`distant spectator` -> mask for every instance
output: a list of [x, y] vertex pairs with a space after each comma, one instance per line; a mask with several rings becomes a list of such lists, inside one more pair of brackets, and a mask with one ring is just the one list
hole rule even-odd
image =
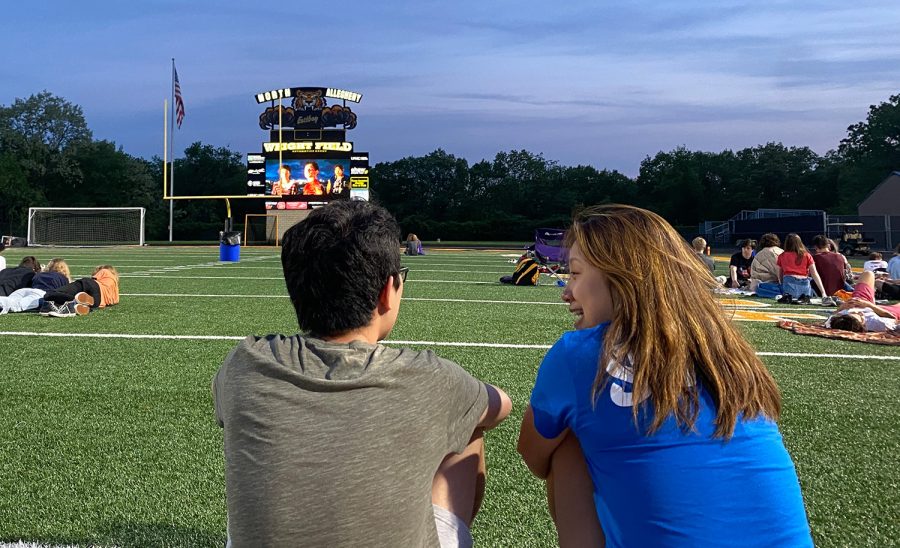
[[715, 272], [715, 262], [713, 258], [706, 254], [707, 244], [706, 240], [704, 238], [697, 236], [692, 242], [692, 248], [704, 264], [709, 268], [710, 272]]
[[414, 233], [409, 233], [407, 237], [405, 255], [424, 255], [422, 244], [418, 237]]
[[821, 280], [824, 290], [823, 298], [833, 296], [838, 290], [852, 291], [853, 287], [847, 283], [847, 261], [843, 255], [832, 250], [829, 244], [830, 240], [823, 235], [818, 235], [812, 240], [815, 253], [812, 257]]
[[2, 270], [6, 268], [7, 262], [6, 264], [6, 259], [2, 255], [6, 248], [5, 244], [1, 243], [0, 244], [0, 270]]
[[881, 253], [877, 252], [872, 252], [863, 266], [864, 271], [879, 272], [888, 272], [888, 263], [884, 261]]
[[725, 285], [731, 288], [739, 288], [748, 285], [751, 274], [751, 268], [755, 246], [755, 241], [748, 239], [740, 241], [741, 250], [731, 256], [729, 266], [730, 276]]
[[780, 247], [781, 243], [780, 239], [776, 234], [770, 233], [766, 233], [760, 238], [757, 251], [752, 261], [751, 270], [751, 289], [755, 291], [755, 286], [762, 282], [779, 284], [777, 260], [778, 256], [782, 254], [784, 250]]
[[900, 280], [900, 244], [898, 244], [894, 251], [895, 255], [888, 263], [888, 268], [889, 278], [893, 280]]
[[783, 253], [777, 257], [777, 263], [779, 270], [779, 276], [784, 296], [789, 297], [788, 301], [796, 300], [802, 304], [807, 304], [812, 294], [811, 281], [815, 282], [820, 293], [825, 295], [825, 291], [815, 265], [814, 260], [805, 247], [799, 235], [792, 233], [787, 236]]
[[40, 272], [41, 268], [40, 262], [33, 256], [27, 256], [23, 258], [18, 267], [5, 269], [0, 272], [0, 296], [4, 297], [8, 296], [18, 289], [30, 287], [32, 280], [37, 272]]

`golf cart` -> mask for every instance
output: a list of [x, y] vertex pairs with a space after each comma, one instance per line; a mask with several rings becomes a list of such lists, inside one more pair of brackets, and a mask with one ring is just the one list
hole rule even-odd
[[829, 233], [836, 242], [840, 252], [846, 256], [857, 255], [867, 255], [870, 251], [870, 246], [876, 242], [870, 239], [866, 239], [861, 230], [864, 224], [860, 222], [848, 222], [846, 223], [828, 223]]

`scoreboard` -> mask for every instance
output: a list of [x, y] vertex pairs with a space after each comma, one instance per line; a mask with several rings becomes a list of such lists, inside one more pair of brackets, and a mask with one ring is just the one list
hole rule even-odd
[[310, 87], [296, 87], [265, 91], [255, 95], [257, 102], [270, 104], [259, 116], [260, 128], [268, 131], [268, 140], [262, 143], [261, 151], [247, 155], [247, 196], [272, 197], [266, 203], [266, 209], [311, 209], [339, 199], [369, 199], [369, 153], [355, 150], [353, 142], [347, 140], [346, 133], [357, 126], [356, 114], [347, 105], [347, 101], [358, 103], [362, 97], [360, 93], [332, 88]]

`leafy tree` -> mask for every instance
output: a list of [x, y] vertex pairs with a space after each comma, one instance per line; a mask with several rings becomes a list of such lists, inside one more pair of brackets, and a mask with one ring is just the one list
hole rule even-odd
[[841, 199], [840, 206], [843, 211], [855, 213], [859, 202], [886, 177], [893, 171], [900, 168], [900, 93], [890, 97], [886, 102], [870, 106], [866, 120], [849, 126], [847, 137], [842, 140], [838, 149], [838, 154], [845, 162], [840, 177]]
[[24, 99], [16, 99], [13, 104], [7, 107], [0, 106], [0, 150], [11, 153], [21, 165], [29, 184], [48, 196], [69, 192], [81, 182], [82, 175], [73, 157], [78, 147], [91, 142], [91, 135], [80, 107], [46, 91]]
[[29, 185], [24, 173], [16, 158], [9, 153], [1, 153], [0, 158], [0, 232], [11, 234], [22, 234], [26, 231], [28, 208], [47, 205], [47, 201], [44, 195]]

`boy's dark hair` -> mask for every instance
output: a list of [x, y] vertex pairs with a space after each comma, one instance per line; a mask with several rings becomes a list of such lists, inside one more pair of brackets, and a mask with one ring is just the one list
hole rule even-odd
[[830, 323], [831, 329], [837, 329], [855, 332], [865, 332], [866, 330], [862, 322], [856, 317], [846, 314], [832, 316]]
[[742, 248], [747, 247], [756, 248], [756, 241], [751, 239], [744, 239], [739, 242], [739, 247]]
[[23, 267], [30, 268], [33, 272], [37, 273], [41, 271], [41, 264], [35, 256], [26, 256], [20, 261], [19, 267]]
[[820, 249], [828, 249], [829, 245], [829, 241], [827, 237], [823, 235], [818, 235], [813, 238], [812, 243], [815, 248]]
[[[337, 201], [311, 212], [307, 218], [289, 229], [284, 235], [281, 257], [287, 289], [296, 312], [301, 329], [315, 336], [330, 336], [368, 325], [375, 310], [380, 292], [388, 278], [400, 272], [400, 229], [395, 219], [384, 208], [365, 201]], [[395, 278], [395, 284], [399, 285], [399, 278]]]

